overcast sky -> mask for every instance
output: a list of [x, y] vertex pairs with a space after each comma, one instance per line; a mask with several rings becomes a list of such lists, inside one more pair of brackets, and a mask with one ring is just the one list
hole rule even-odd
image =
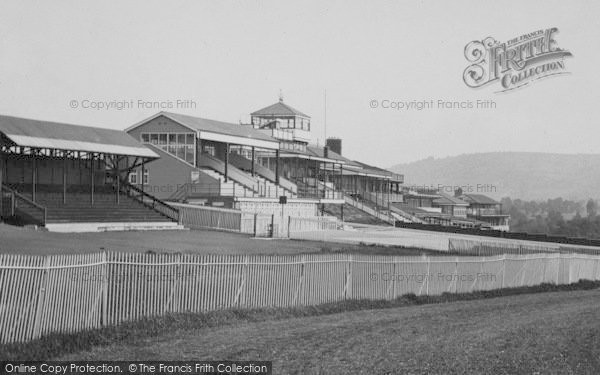
[[[312, 116], [314, 138], [324, 139], [324, 91], [327, 90], [327, 135], [341, 137], [345, 156], [384, 167], [425, 158], [488, 151], [531, 151], [573, 153], [596, 153], [600, 144], [600, 51], [600, 2], [594, 1], [316, 1], [312, 2], [270, 1], [135, 1], [107, 2], [103, 1], [0, 1], [0, 114], [122, 129], [161, 110], [138, 107], [138, 101], [194, 100], [196, 108], [174, 108], [169, 110], [229, 122], [249, 121], [249, 113], [276, 102], [281, 88], [285, 102]], [[465, 85], [461, 77], [468, 63], [464, 56], [465, 44], [491, 36], [502, 42], [536, 30], [557, 27], [556, 43], [574, 55], [565, 61], [569, 74], [546, 79], [512, 92], [497, 95], [498, 85], [473, 90]], [[409, 101], [420, 100], [475, 101], [479, 99], [496, 101], [496, 109], [401, 111], [370, 107], [371, 100]], [[83, 102], [134, 101], [133, 108], [101, 110], [81, 108]], [[74, 99], [79, 107], [71, 108]]]

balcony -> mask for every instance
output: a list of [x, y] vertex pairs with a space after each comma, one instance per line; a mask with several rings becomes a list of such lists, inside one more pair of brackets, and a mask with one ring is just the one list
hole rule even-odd
[[467, 214], [471, 216], [479, 217], [488, 216], [508, 216], [508, 214], [504, 214], [501, 209], [497, 208], [479, 208], [477, 209], [468, 209]]

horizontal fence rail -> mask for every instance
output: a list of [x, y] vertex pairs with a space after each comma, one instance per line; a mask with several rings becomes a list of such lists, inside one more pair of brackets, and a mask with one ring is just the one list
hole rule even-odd
[[192, 229], [213, 229], [250, 234], [259, 237], [289, 237], [294, 233], [312, 231], [325, 231], [342, 229], [339, 221], [333, 217], [297, 217], [262, 214], [258, 214], [231, 209], [202, 206], [178, 203], [170, 203], [170, 205], [177, 208], [180, 216], [180, 224]]
[[237, 232], [241, 232], [242, 220], [242, 212], [235, 210], [189, 205], [185, 204], [169, 203], [171, 205], [179, 210], [180, 220], [180, 224], [192, 229], [202, 229], [209, 228]]
[[480, 256], [487, 256], [505, 254], [525, 254], [548, 253], [564, 253], [568, 254], [572, 253], [583, 254], [600, 255], [600, 248], [571, 245], [565, 245], [540, 242], [541, 243], [525, 242], [523, 243], [514, 241], [494, 242], [486, 239], [482, 240], [459, 239], [449, 238], [449, 252], [458, 254]]
[[600, 256], [578, 254], [550, 254], [508, 255], [489, 257], [402, 257], [332, 254], [322, 254], [287, 256], [267, 256], [118, 253], [99, 253], [80, 255], [27, 256], [0, 254], [0, 343], [24, 342], [55, 332], [72, 333], [172, 313], [190, 312], [195, 313], [231, 308], [254, 308], [304, 306], [354, 299], [393, 299], [406, 294], [437, 295], [444, 293], [461, 293], [510, 287], [531, 286], [543, 283], [568, 284], [584, 279], [600, 280]]

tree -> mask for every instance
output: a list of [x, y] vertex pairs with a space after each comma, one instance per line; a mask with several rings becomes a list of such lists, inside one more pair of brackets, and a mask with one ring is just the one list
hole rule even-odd
[[595, 217], [597, 214], [598, 207], [596, 202], [592, 199], [589, 199], [586, 205], [586, 209], [588, 217], [591, 218]]

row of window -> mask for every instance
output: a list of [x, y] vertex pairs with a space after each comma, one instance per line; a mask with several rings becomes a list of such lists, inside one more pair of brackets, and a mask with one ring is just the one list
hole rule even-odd
[[150, 143], [170, 154], [175, 156], [193, 165], [195, 161], [195, 133], [141, 133], [141, 141], [144, 143]]
[[299, 143], [293, 142], [280, 142], [280, 149], [285, 150], [290, 150], [302, 152], [306, 152], [306, 144]]
[[276, 120], [279, 122], [281, 128], [299, 129], [304, 130], [310, 131], [310, 120], [308, 119], [297, 117], [298, 118], [279, 119], [256, 117], [252, 117], [252, 124], [258, 126], [267, 124]]
[[[128, 179], [130, 184], [134, 185], [139, 184], [139, 175], [138, 171], [134, 171], [129, 174]], [[149, 181], [149, 172], [146, 168], [144, 171], [143, 178], [143, 183], [148, 185]]]

